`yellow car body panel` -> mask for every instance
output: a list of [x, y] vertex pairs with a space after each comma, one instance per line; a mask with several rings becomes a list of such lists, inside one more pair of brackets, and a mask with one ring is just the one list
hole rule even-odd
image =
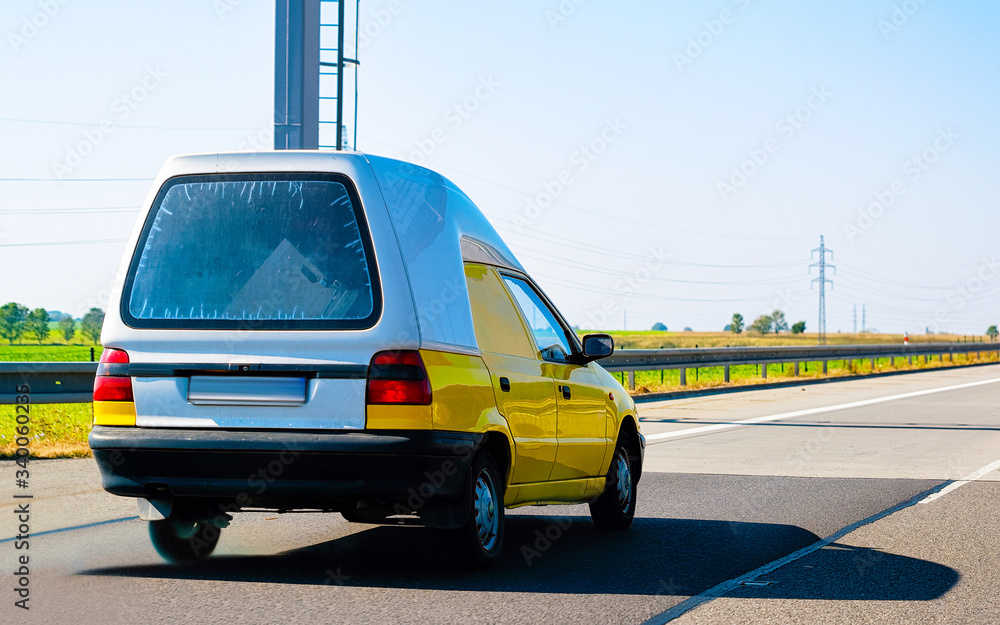
[[495, 412], [495, 401], [489, 371], [481, 358], [477, 356], [428, 350], [419, 350], [426, 368], [432, 391], [431, 414], [434, 429], [441, 430], [471, 432], [486, 432], [491, 422], [491, 412]]
[[595, 372], [595, 367], [574, 364], [546, 363], [543, 368], [555, 379], [557, 386], [557, 425], [558, 451], [550, 480], [575, 479], [603, 475], [602, 469], [617, 432], [612, 434], [609, 441], [608, 430], [614, 428], [616, 415], [606, 387]]
[[367, 405], [366, 410], [366, 429], [405, 430], [433, 430], [432, 406], [426, 405]]
[[93, 401], [94, 425], [121, 426], [136, 426], [136, 410], [134, 402], [128, 401]]
[[595, 499], [603, 492], [614, 445], [623, 420], [630, 417], [637, 426], [632, 400], [614, 377], [599, 367], [542, 360], [520, 311], [496, 268], [467, 262], [465, 269], [480, 355], [420, 349], [432, 390], [431, 405], [367, 406], [366, 429], [431, 430], [503, 434], [511, 449], [503, 504], [508, 507], [536, 504], [578, 503]]
[[604, 490], [606, 481], [605, 477], [588, 478], [517, 485], [511, 486], [505, 494], [504, 505], [510, 508], [538, 504], [556, 504], [579, 503], [597, 498]]
[[495, 270], [486, 266], [466, 263], [466, 274], [476, 333], [483, 359], [489, 371], [495, 404], [509, 425], [514, 447], [512, 484], [543, 482], [549, 478], [557, 450], [555, 382], [542, 371], [543, 364], [539, 359], [515, 306]]

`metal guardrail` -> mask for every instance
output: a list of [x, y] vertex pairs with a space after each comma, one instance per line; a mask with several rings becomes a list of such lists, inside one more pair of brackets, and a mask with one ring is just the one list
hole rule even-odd
[[[821, 362], [824, 374], [830, 361], [860, 360], [882, 358], [905, 358], [912, 364], [912, 358], [975, 353], [995, 353], [1000, 360], [1000, 343], [971, 343], [938, 343], [811, 346], [746, 347], [640, 350], [622, 350], [598, 362], [610, 372], [629, 372], [629, 386], [634, 388], [634, 372], [668, 369], [681, 369], [680, 383], [686, 385], [686, 369], [705, 367], [724, 367], [724, 381], [729, 381], [729, 367], [739, 365], [760, 365], [762, 377], [767, 378], [767, 364], [792, 363], [797, 376], [799, 363]], [[13, 404], [18, 394], [15, 389], [20, 385], [29, 384], [31, 403], [63, 403], [90, 402], [97, 363], [89, 362], [0, 362], [0, 404]]]
[[82, 403], [92, 401], [93, 386], [98, 363], [90, 362], [0, 362], [0, 404], [13, 404], [20, 393], [16, 392], [18, 387], [27, 384], [30, 389], [30, 403]]
[[821, 362], [823, 373], [827, 372], [828, 362], [839, 361], [890, 358], [894, 366], [894, 358], [906, 358], [911, 365], [913, 357], [949, 356], [972, 353], [995, 353], [1000, 360], [1000, 342], [972, 342], [968, 343], [933, 343], [802, 346], [698, 348], [647, 350], [622, 350], [598, 362], [607, 370], [613, 372], [629, 372], [629, 387], [634, 389], [634, 372], [669, 369], [680, 369], [680, 385], [686, 385], [686, 370], [692, 368], [723, 366], [725, 383], [730, 381], [730, 367], [738, 365], [760, 365], [762, 377], [767, 378], [767, 364], [793, 363], [795, 376], [799, 374], [799, 363]]

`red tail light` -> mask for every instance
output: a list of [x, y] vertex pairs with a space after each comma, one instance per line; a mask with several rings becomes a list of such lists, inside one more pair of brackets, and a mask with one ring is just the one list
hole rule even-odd
[[394, 404], [427, 405], [431, 403], [431, 389], [426, 369], [418, 352], [410, 350], [380, 352], [374, 355], [370, 363], [367, 388], [367, 404]]
[[129, 374], [129, 357], [125, 351], [116, 349], [105, 349], [102, 353], [95, 380], [93, 396], [93, 401], [134, 401], [131, 378]]

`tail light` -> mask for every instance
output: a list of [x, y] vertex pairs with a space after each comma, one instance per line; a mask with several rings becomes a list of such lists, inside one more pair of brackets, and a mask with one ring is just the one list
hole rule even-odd
[[102, 353], [98, 367], [94, 385], [93, 401], [134, 401], [131, 378], [129, 374], [129, 357], [125, 351], [116, 349], [105, 349]]
[[418, 352], [410, 350], [383, 351], [374, 355], [370, 363], [367, 386], [367, 404], [429, 405], [431, 401], [431, 389], [425, 366]]

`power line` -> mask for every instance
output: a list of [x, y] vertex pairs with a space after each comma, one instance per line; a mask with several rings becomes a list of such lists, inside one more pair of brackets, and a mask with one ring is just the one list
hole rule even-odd
[[[709, 233], [687, 230], [641, 221], [626, 219], [619, 216], [612, 216], [593, 210], [585, 209], [560, 202], [553, 199], [550, 204], [599, 217], [605, 220], [609, 220], [641, 226], [645, 228], [651, 228], [683, 234], [716, 238], [728, 238], [748, 240], [795, 240], [800, 241], [810, 237], [773, 237], [732, 235], [716, 233]], [[461, 175], [530, 199], [536, 197], [526, 192], [494, 182], [490, 180], [432, 161], [427, 161], [436, 167], [448, 170]], [[405, 151], [396, 147], [362, 135], [366, 139], [405, 154]]]
[[977, 266], [977, 263], [964, 263], [960, 264], [935, 262], [928, 262], [909, 259], [902, 259], [889, 257], [876, 254], [858, 249], [845, 246], [850, 251], [897, 263], [908, 265], [922, 265], [939, 268], [944, 267], [961, 268], [965, 268]]
[[678, 298], [663, 296], [647, 295], [636, 293], [628, 294], [615, 290], [596, 287], [592, 284], [580, 283], [562, 278], [534, 272], [532, 276], [543, 278], [554, 283], [559, 286], [567, 286], [577, 290], [587, 291], [605, 295], [615, 295], [625, 298], [635, 298], [655, 301], [678, 302], [719, 303], [752, 302], [764, 299], [771, 296], [760, 296], [740, 298]]
[[[766, 280], [736, 281], [708, 281], [665, 278], [654, 276], [649, 276], [642, 280], [701, 285], [722, 285], [729, 286], [752, 285], [785, 284], [800, 279], [802, 275], [796, 275]], [[539, 253], [551, 258], [546, 258], [523, 252], [517, 256], [530, 258], [554, 264], [577, 269], [584, 269], [593, 272], [622, 277], [634, 276], [633, 272], [610, 270], [606, 268], [579, 262], [563, 262], [563, 260], [552, 260], [555, 256]]]
[[82, 214], [105, 213], [114, 213], [133, 212], [137, 211], [141, 207], [135, 206], [130, 207], [89, 207], [67, 208], [14, 209], [0, 209], [0, 215], [12, 215], [17, 214], [30, 215], [35, 214], [39, 215], [58, 214]]
[[124, 182], [139, 181], [148, 182], [153, 180], [153, 178], [62, 178], [0, 178], [0, 181], [7, 182], [98, 182]]
[[104, 239], [88, 240], [66, 241], [44, 242], [15, 243], [5, 244], [0, 244], [0, 246], [5, 248], [12, 247], [48, 246], [79, 245], [95, 244], [118, 243], [127, 242], [127, 238], [119, 239]]
[[[149, 125], [113, 124], [115, 128], [145, 129], [156, 130], [180, 130], [203, 131], [247, 131], [260, 130], [263, 128], [247, 127], [196, 127], [174, 126]], [[25, 123], [59, 125], [82, 126], [91, 127], [98, 126], [101, 122], [83, 122], [14, 118], [0, 117], [0, 122]]]
[[941, 286], [919, 285], [884, 278], [880, 277], [876, 274], [857, 268], [845, 263], [841, 259], [838, 263], [838, 268], [843, 269], [848, 269], [848, 276], [852, 272], [857, 272], [860, 274], [854, 277], [859, 280], [868, 280], [890, 285], [903, 287], [927, 290], [938, 290], [943, 291], [955, 288], [951, 286]]
[[[593, 246], [584, 246], [550, 240], [557, 235], [541, 234], [543, 233], [530, 234], [523, 232], [518, 232], [519, 235], [538, 240], [548, 243], [599, 255], [603, 257], [609, 256], [645, 262], [650, 260], [650, 257], [614, 252], [604, 249], [600, 249]], [[738, 265], [698, 263], [665, 259], [659, 261], [665, 264], [694, 267], [737, 269], [753, 269], [801, 265], [801, 260], [773, 263]], [[516, 232], [508, 228], [499, 228], [508, 232]], [[563, 241], [570, 241], [568, 238]]]

